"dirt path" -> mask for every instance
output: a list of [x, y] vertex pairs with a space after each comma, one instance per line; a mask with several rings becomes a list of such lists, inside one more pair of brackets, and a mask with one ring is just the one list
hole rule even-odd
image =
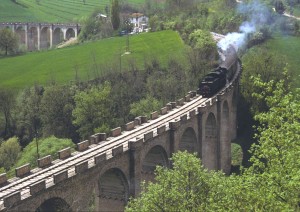
[[71, 38], [65, 42], [62, 43], [57, 46], [57, 48], [63, 48], [74, 44], [78, 43], [78, 42], [77, 38]]

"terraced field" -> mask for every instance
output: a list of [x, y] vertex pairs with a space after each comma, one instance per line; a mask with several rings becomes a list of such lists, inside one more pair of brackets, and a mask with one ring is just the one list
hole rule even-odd
[[184, 53], [185, 47], [179, 35], [173, 31], [162, 31], [153, 33], [146, 33], [130, 36], [130, 50], [131, 54], [125, 54], [127, 36], [110, 38], [61, 49], [52, 50], [41, 52], [34, 52], [21, 56], [4, 58], [0, 59], [0, 89], [3, 88], [21, 89], [27, 86], [31, 86], [35, 83], [44, 84], [54, 79], [59, 83], [66, 83], [74, 79], [76, 74], [82, 80], [90, 79], [101, 74], [109, 68], [120, 70], [120, 64], [124, 72], [131, 64], [135, 64], [142, 70], [146, 60], [153, 58], [158, 59], [163, 65], [167, 65], [168, 59], [174, 58], [184, 63], [185, 59]]
[[[57, 23], [55, 22], [64, 23], [75, 22], [79, 21], [82, 17], [86, 16], [96, 9], [94, 8], [100, 8], [105, 14], [105, 8], [107, 5], [110, 9], [110, 0], [17, 0], [17, 3], [12, 2], [12, 0], [1, 0], [0, 7], [0, 22], [46, 22]], [[128, 3], [136, 7], [140, 7], [144, 4], [145, 0], [128, 0]]]

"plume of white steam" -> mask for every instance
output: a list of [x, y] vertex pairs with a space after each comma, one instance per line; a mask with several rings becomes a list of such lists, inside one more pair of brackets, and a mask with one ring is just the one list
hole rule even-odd
[[224, 51], [226, 51], [229, 45], [233, 45], [235, 48], [237, 50], [245, 44], [249, 33], [253, 33], [256, 31], [257, 27], [268, 22], [268, 18], [270, 15], [269, 11], [266, 6], [261, 4], [256, 0], [248, 4], [243, 3], [237, 4], [239, 5], [237, 9], [239, 13], [247, 14], [250, 20], [242, 23], [240, 27], [239, 28], [239, 32], [235, 32], [229, 33], [222, 39], [218, 42], [218, 47], [222, 49]]

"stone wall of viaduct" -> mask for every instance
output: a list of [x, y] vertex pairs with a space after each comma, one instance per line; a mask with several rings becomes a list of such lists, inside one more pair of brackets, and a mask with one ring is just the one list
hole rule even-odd
[[24, 45], [27, 50], [31, 51], [51, 48], [62, 42], [62, 41], [67, 40], [73, 37], [76, 38], [80, 30], [80, 26], [77, 24], [66, 24], [36, 23], [0, 23], [0, 28], [10, 28], [13, 32], [17, 34], [19, 38], [19, 44]]
[[[52, 210], [57, 206], [68, 211], [87, 211], [91, 202], [95, 203], [95, 211], [122, 211], [130, 196], [136, 196], [140, 191], [140, 183], [144, 180], [153, 180], [155, 165], [169, 166], [169, 159], [173, 153], [183, 149], [192, 152], [196, 152], [201, 159], [204, 166], [211, 170], [222, 170], [228, 174], [231, 166], [231, 142], [236, 136], [237, 123], [236, 119], [237, 103], [239, 92], [239, 78], [240, 72], [237, 72], [233, 82], [212, 98], [201, 98], [193, 92], [189, 93], [185, 98], [169, 104], [161, 110], [161, 116], [157, 112], [151, 113], [151, 120], [147, 121], [145, 117], [138, 117], [134, 122], [126, 124], [127, 131], [121, 132], [119, 127], [111, 132], [114, 137], [106, 138], [104, 134], [92, 135], [90, 141], [85, 142], [89, 147], [79, 144], [78, 149], [82, 148], [83, 152], [75, 154], [71, 157], [54, 162], [51, 166], [36, 173], [35, 177], [24, 178], [24, 183], [19, 179], [14, 187], [21, 187], [13, 191], [9, 190], [9, 183], [0, 189], [0, 211], [34, 211], [45, 208]], [[25, 190], [29, 188], [30, 192]], [[76, 161], [81, 158], [80, 162]]]

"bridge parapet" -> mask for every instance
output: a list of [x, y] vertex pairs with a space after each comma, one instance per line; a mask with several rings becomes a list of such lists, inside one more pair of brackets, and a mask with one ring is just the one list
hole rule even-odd
[[[136, 160], [133, 164], [138, 166], [133, 171], [139, 170], [142, 167], [140, 159], [147, 153], [138, 153], [149, 150], [140, 150], [146, 146], [149, 148], [154, 145], [153, 142], [158, 145], [159, 138], [168, 139], [175, 139], [174, 136], [182, 136], [185, 129], [180, 129], [187, 127], [197, 129], [196, 124], [200, 124], [198, 128], [205, 127], [201, 122], [205, 117], [201, 115], [210, 111], [215, 112], [218, 104], [226, 99], [226, 95], [232, 92], [233, 86], [227, 85], [220, 93], [209, 99], [201, 98], [196, 91], [192, 91], [177, 101], [169, 103], [158, 111], [151, 113], [151, 118], [149, 121], [146, 116], [142, 116], [136, 117], [134, 121], [127, 123], [123, 132], [120, 127], [113, 130], [110, 138], [104, 133], [98, 133], [90, 136], [90, 139], [82, 142], [77, 145], [77, 151], [70, 155], [70, 149], [58, 151], [60, 156], [56, 163], [51, 163], [49, 167], [46, 166], [36, 172], [28, 172], [29, 175], [17, 180], [13, 182], [8, 181], [3, 177], [3, 184], [1, 188], [1, 175], [0, 178], [0, 211], [9, 205], [18, 204], [22, 201], [41, 192], [48, 192], [49, 189], [61, 184], [68, 179], [74, 179], [77, 175], [83, 176], [83, 173], [91, 173], [98, 167], [105, 167], [106, 163], [117, 164], [110, 162], [121, 158], [132, 158]], [[178, 147], [164, 146], [169, 151], [166, 155], [171, 155], [172, 151], [178, 149]], [[231, 83], [236, 83], [236, 76]], [[131, 185], [134, 187], [139, 187], [136, 185]], [[16, 195], [11, 197], [9, 194]], [[199, 140], [200, 138], [201, 133], [199, 133]], [[7, 193], [8, 189], [11, 192]], [[19, 194], [22, 194], [19, 199]], [[131, 155], [129, 157], [125, 154]]]

